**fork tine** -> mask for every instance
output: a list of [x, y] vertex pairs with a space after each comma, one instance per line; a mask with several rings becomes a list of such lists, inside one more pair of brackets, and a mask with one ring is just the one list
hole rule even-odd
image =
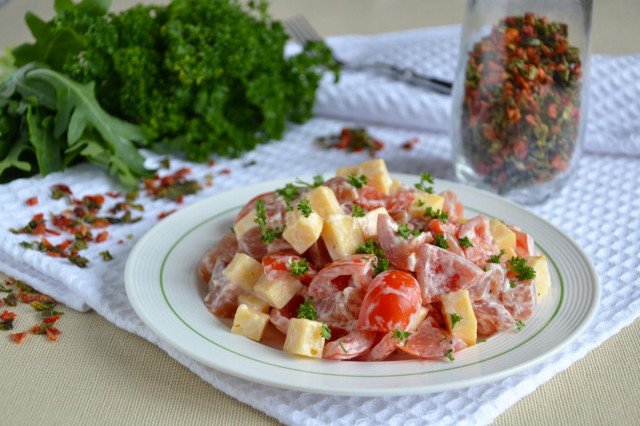
[[307, 44], [305, 42], [321, 40], [321, 38], [305, 17], [301, 15], [297, 15], [290, 19], [284, 21], [283, 25], [285, 29], [294, 40], [302, 44]]

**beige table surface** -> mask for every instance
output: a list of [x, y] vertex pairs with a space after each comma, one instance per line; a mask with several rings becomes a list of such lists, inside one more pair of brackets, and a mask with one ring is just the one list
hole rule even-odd
[[[7, 338], [0, 342], [0, 393], [3, 397], [0, 425], [37, 424], [185, 424], [243, 425], [278, 424], [274, 419], [216, 390], [150, 343], [111, 324], [94, 312], [81, 313], [63, 307], [65, 314], [58, 324], [63, 333], [57, 343], [51, 343], [43, 339], [31, 338], [21, 345], [11, 344]], [[640, 424], [640, 321], [637, 320], [591, 353], [520, 401], [495, 420], [495, 425], [625, 425]], [[322, 35], [365, 34], [458, 23], [462, 20], [464, 1], [408, 0], [273, 0], [271, 10], [275, 17], [282, 19], [301, 13], [308, 17]], [[607, 54], [640, 54], [640, 32], [638, 26], [640, 2], [636, 0], [595, 1], [592, 38], [592, 52]], [[27, 9], [47, 18], [52, 15], [53, 0], [9, 0], [0, 9], [0, 46], [23, 42], [29, 35], [22, 18]], [[130, 0], [114, 0], [112, 10], [119, 9], [137, 2]], [[24, 305], [16, 311], [24, 318], [34, 315], [31, 308]]]

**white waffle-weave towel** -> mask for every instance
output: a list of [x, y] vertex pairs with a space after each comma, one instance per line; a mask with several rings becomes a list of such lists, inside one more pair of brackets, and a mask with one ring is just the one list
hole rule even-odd
[[[640, 56], [614, 57], [595, 56], [592, 61], [592, 87], [586, 155], [581, 159], [576, 176], [557, 197], [531, 209], [570, 235], [586, 251], [595, 265], [602, 284], [601, 306], [593, 323], [580, 338], [545, 363], [503, 380], [469, 388], [432, 394], [389, 397], [338, 397], [276, 389], [228, 376], [194, 362], [159, 340], [136, 316], [125, 294], [123, 272], [126, 258], [136, 240], [156, 222], [158, 213], [180, 207], [170, 201], [142, 199], [145, 210], [143, 221], [130, 225], [110, 228], [110, 239], [83, 252], [92, 261], [88, 269], [79, 269], [60, 259], [53, 259], [19, 247], [25, 236], [9, 234], [8, 228], [23, 226], [36, 212], [59, 212], [66, 207], [64, 200], [51, 200], [49, 194], [52, 184], [68, 184], [77, 196], [121, 190], [94, 166], [84, 165], [62, 173], [15, 181], [0, 187], [0, 268], [78, 310], [91, 308], [110, 321], [159, 345], [170, 355], [218, 389], [288, 424], [457, 424], [485, 424], [640, 316], [640, 188], [635, 177], [640, 164], [639, 132], [640, 114]], [[380, 154], [393, 172], [419, 173], [427, 169], [436, 177], [452, 179], [448, 126], [449, 99], [366, 74], [346, 73], [337, 88], [327, 80], [318, 93], [317, 113], [331, 115], [335, 119], [317, 118], [302, 126], [291, 126], [283, 141], [263, 145], [238, 159], [218, 159], [214, 167], [172, 159], [172, 168], [192, 167], [193, 177], [201, 181], [210, 173], [214, 175], [213, 186], [185, 199], [185, 205], [211, 195], [272, 178], [333, 171], [338, 166], [356, 164], [368, 158], [367, 154], [317, 149], [313, 142], [316, 137], [337, 133], [344, 125], [365, 124], [373, 135], [387, 144]], [[447, 27], [368, 37], [336, 37], [330, 42], [344, 59], [372, 58], [388, 60], [448, 79], [454, 71], [459, 29]], [[400, 145], [416, 136], [420, 141], [412, 151], [399, 149]], [[102, 263], [97, 252], [109, 249], [115, 260]], [[39, 205], [27, 208], [24, 201], [38, 195]], [[228, 167], [230, 174], [219, 173]], [[150, 162], [158, 159], [150, 154]]]

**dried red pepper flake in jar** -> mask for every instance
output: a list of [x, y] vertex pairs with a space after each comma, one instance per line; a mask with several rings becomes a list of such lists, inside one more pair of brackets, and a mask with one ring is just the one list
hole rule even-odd
[[26, 204], [29, 206], [34, 206], [38, 204], [38, 197], [36, 196], [29, 198], [26, 200]]
[[501, 193], [543, 182], [548, 182], [567, 170], [577, 144], [582, 80], [580, 50], [568, 42], [568, 25], [530, 13], [520, 16], [508, 16], [493, 26], [491, 32], [474, 45], [468, 59], [461, 122], [462, 149], [469, 164], [484, 181]]

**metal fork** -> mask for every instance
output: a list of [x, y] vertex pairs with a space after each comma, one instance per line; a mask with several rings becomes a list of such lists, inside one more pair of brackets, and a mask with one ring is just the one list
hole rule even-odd
[[[342, 69], [357, 70], [370, 70], [384, 74], [393, 79], [424, 88], [446, 95], [450, 95], [452, 90], [452, 83], [437, 78], [425, 76], [417, 73], [409, 69], [402, 69], [392, 65], [378, 62], [371, 64], [350, 64], [345, 62], [334, 56], [335, 61], [340, 65]], [[318, 41], [323, 40], [303, 15], [298, 15], [281, 22], [288, 34], [297, 42], [303, 45], [310, 41]]]

